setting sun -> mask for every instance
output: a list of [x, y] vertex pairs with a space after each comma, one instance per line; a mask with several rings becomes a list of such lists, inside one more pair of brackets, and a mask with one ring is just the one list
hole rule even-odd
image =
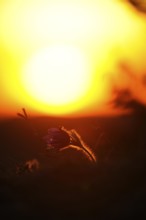
[[24, 67], [23, 72], [22, 82], [23, 82], [25, 86], [27, 91], [36, 99], [49, 105], [53, 105], [57, 107], [61, 105], [67, 105], [73, 102], [76, 102], [81, 99], [84, 94], [85, 94], [89, 84], [89, 70], [86, 59], [82, 53], [77, 49], [73, 47], [65, 45], [54, 45], [56, 46], [51, 46], [42, 50], [33, 56]]

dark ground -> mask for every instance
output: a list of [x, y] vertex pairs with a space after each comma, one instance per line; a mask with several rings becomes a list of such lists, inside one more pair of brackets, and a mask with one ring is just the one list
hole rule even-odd
[[[130, 116], [125, 116], [114, 118], [91, 118], [71, 119], [49, 118], [31, 118], [31, 122], [37, 128], [38, 136], [35, 136], [27, 122], [20, 118], [15, 119], [3, 120], [0, 123], [0, 207], [1, 219], [6, 219], [10, 217], [13, 219], [72, 219], [92, 219], [106, 219], [110, 220], [115, 219], [146, 219], [145, 211], [146, 205], [146, 116], [146, 112], [141, 113], [136, 113]], [[53, 127], [61, 126], [62, 125], [67, 129], [76, 129], [82, 137], [85, 142], [92, 148], [96, 155], [98, 160], [96, 165], [91, 163], [83, 154], [78, 151], [71, 149], [66, 150], [62, 152], [46, 151], [46, 147], [41, 138], [47, 133], [47, 129]], [[17, 167], [34, 158], [38, 160], [40, 164], [40, 169], [33, 172], [23, 172], [17, 173]]]

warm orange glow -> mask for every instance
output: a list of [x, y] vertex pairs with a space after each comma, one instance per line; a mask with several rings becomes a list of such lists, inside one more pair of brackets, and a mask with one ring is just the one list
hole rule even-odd
[[[146, 65], [145, 61], [146, 53], [146, 18], [143, 14], [138, 13], [124, 1], [116, 0], [77, 0], [48, 0], [50, 1], [42, 0], [9, 0], [0, 2], [0, 17], [1, 23], [0, 40], [1, 81], [2, 95], [1, 99], [3, 108], [2, 106], [1, 110], [4, 114], [16, 112], [18, 108], [24, 107], [35, 112], [58, 115], [73, 115], [78, 116], [82, 115], [109, 114], [118, 114], [121, 110], [114, 109], [107, 104], [113, 99], [112, 91], [114, 86], [120, 89], [129, 88], [133, 97], [143, 103], [146, 103], [146, 95], [145, 86], [141, 83], [141, 79], [146, 71]], [[122, 61], [126, 62], [134, 75], [134, 77], [125, 76], [118, 65]]]

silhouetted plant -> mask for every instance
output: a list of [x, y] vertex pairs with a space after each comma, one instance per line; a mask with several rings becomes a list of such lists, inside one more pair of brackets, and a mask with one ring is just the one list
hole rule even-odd
[[81, 137], [77, 132], [75, 129], [69, 130], [68, 130], [63, 127], [59, 128], [52, 128], [48, 129], [48, 133], [44, 138], [45, 142], [46, 140], [47, 148], [48, 150], [52, 149], [56, 149], [60, 151], [67, 150], [65, 149], [72, 148], [81, 151], [90, 161], [95, 163], [97, 160], [95, 155], [92, 151], [85, 143]]
[[38, 170], [39, 170], [40, 166], [40, 164], [38, 160], [36, 159], [31, 159], [33, 160], [29, 160], [21, 164], [17, 165], [16, 170], [16, 174], [17, 174], [32, 173]]
[[[43, 137], [43, 139], [45, 142], [47, 146], [46, 150], [54, 149], [58, 151], [61, 151], [71, 148], [81, 151], [91, 162], [96, 163], [97, 160], [95, 155], [88, 145], [87, 146], [81, 137], [75, 129], [68, 130], [66, 129], [62, 126], [63, 127], [49, 128], [48, 131], [47, 135]], [[18, 116], [28, 121], [28, 116], [25, 109], [23, 107], [22, 109], [22, 113], [17, 113]], [[37, 133], [33, 126], [31, 124], [32, 129], [34, 130], [35, 134]]]

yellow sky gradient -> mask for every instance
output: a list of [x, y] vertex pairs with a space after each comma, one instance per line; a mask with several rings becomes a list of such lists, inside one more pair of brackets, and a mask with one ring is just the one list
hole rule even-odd
[[[21, 107], [25, 107], [31, 114], [75, 116], [110, 115], [122, 113], [122, 109], [115, 109], [109, 104], [114, 98], [113, 89], [122, 90], [129, 89], [132, 95], [132, 98], [146, 105], [146, 92], [144, 80], [146, 73], [146, 15], [137, 11], [129, 4], [125, 1], [107, 0], [77, 0], [34, 0], [8, 0], [0, 2], [0, 64], [1, 78], [0, 82], [1, 92], [1, 105], [0, 112], [1, 116], [13, 116]], [[62, 80], [64, 71], [70, 72], [71, 83], [68, 88], [64, 86], [60, 87], [54, 96], [50, 96], [43, 97], [45, 92], [41, 94], [43, 87], [36, 87], [44, 76], [45, 72], [51, 70], [53, 75], [60, 73], [60, 84], [64, 85]], [[53, 100], [57, 99], [57, 95], [68, 94], [63, 104], [59, 103], [53, 104]], [[48, 78], [48, 84], [44, 81], [41, 82], [49, 88], [55, 84], [50, 74]], [[43, 60], [45, 56], [53, 60], [47, 65]], [[51, 90], [43, 90], [53, 95], [54, 86]], [[125, 64], [126, 68], [121, 68], [121, 63]], [[42, 72], [39, 76], [38, 68], [41, 68]], [[52, 66], [53, 61], [59, 68]], [[42, 54], [42, 51], [48, 51], [46, 55]], [[74, 96], [73, 101], [70, 97]], [[68, 64], [65, 63], [68, 58]], [[44, 101], [46, 97], [48, 101]], [[64, 65], [62, 69], [62, 62]], [[75, 78], [76, 72], [78, 74]], [[58, 58], [52, 58], [53, 56]], [[62, 58], [61, 64], [59, 64]], [[64, 93], [60, 93], [64, 90]]]

